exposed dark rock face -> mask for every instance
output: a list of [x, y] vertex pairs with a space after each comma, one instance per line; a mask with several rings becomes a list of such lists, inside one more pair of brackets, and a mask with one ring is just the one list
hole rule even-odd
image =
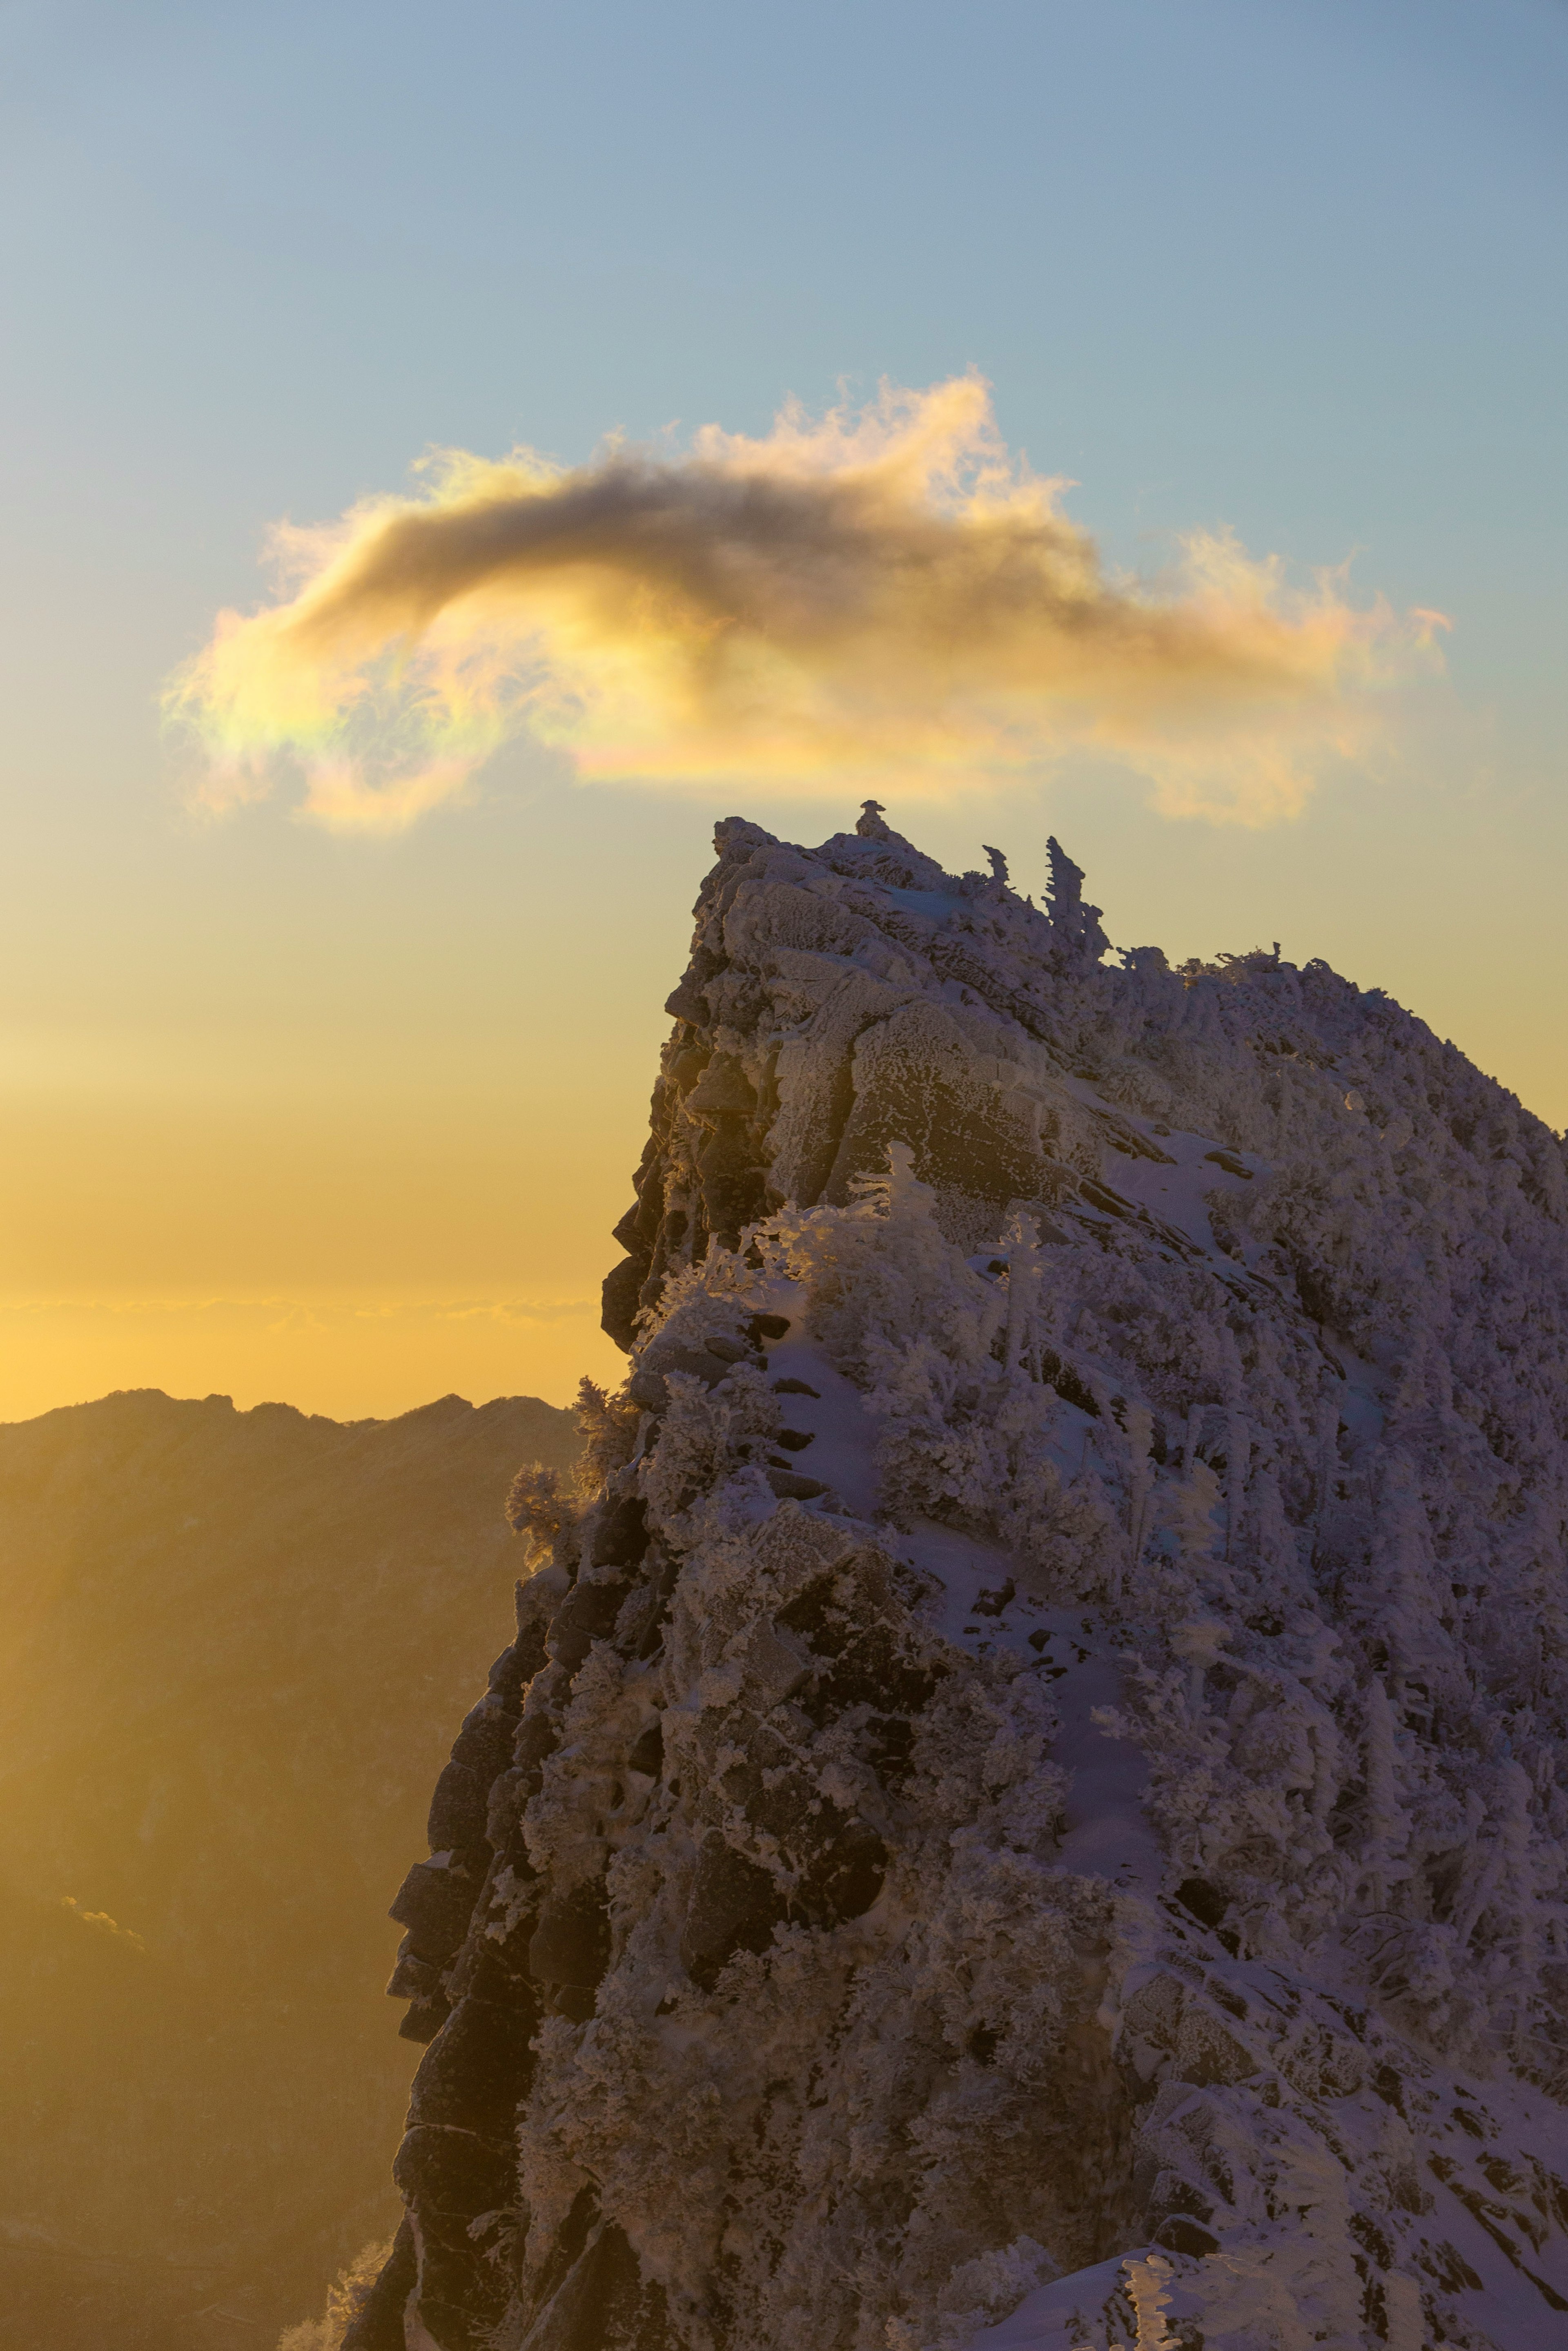
[[[919, 1754], [950, 1662], [914, 1609], [919, 1591], [867, 1536], [787, 1502], [735, 1535], [730, 1581], [701, 1557], [674, 1562], [665, 1532], [691, 1531], [685, 1481], [649, 1497], [644, 1458], [612, 1473], [599, 1500], [556, 1544], [556, 1562], [519, 1587], [519, 1642], [546, 1656], [515, 1716], [517, 1761], [496, 1775], [486, 1852], [417, 1865], [394, 1911], [410, 1928], [395, 1990], [410, 1960], [444, 1960], [440, 1991], [415, 1999], [410, 2029], [440, 2024], [416, 2078], [398, 2180], [408, 2200], [420, 2272], [409, 2305], [410, 2336], [453, 2351], [491, 2338], [552, 2347], [746, 2341], [744, 2279], [694, 2287], [646, 2273], [594, 2181], [553, 2230], [522, 2222], [514, 2125], [534, 2075], [533, 2041], [598, 2025], [621, 2036], [656, 2032], [661, 2007], [701, 2040], [716, 1994], [732, 2038], [781, 1934], [810, 1970], [827, 1965], [840, 1999], [854, 1979], [857, 1945], [844, 1936], [877, 1906], [912, 1782], [957, 1760]], [[769, 2205], [771, 2174], [808, 2126], [797, 2082], [784, 2077], [746, 2094], [755, 2112], [753, 2179], [737, 2183], [742, 2199]], [[1106, 1928], [1094, 1899], [1067, 1898], [1060, 1923], [1093, 1980]], [[1085, 2207], [1065, 2196], [1055, 2227], [1091, 2252], [1106, 2222], [1097, 2185]], [[1047, 2129], [1023, 2132], [1044, 2160], [1025, 2196], [1034, 2205], [1063, 2193]], [[837, 2234], [846, 2254], [859, 2229], [880, 2229], [876, 2202], [848, 2195]], [[647, 1881], [628, 1945], [628, 1872]], [[546, 2132], [524, 2162], [552, 2171]], [[649, 1981], [649, 1935], [668, 1954]], [[455, 1962], [450, 1948], [478, 1896]], [[793, 2261], [810, 2259], [798, 2225]]]
[[510, 1647], [460, 1733], [394, 1915], [409, 1930], [392, 1985], [426, 2043], [397, 2170], [410, 2220], [354, 2349], [379, 2351], [392, 2304], [413, 2351], [960, 2351], [1028, 2296], [1032, 2345], [1420, 2351], [1426, 2341], [1525, 2351], [1568, 2303], [1568, 1972], [1558, 1917], [1568, 1798], [1563, 1528], [1568, 1520], [1568, 1190], [1560, 1143], [1395, 1007], [1262, 953], [1174, 975], [1154, 949], [1106, 970], [1099, 916], [1056, 843], [1045, 913], [992, 875], [947, 876], [867, 807], [859, 829], [806, 852], [736, 820], [721, 826], [604, 1314], [632, 1359], [624, 1390], [588, 1412], [590, 1476], [576, 1492], [521, 1481], [513, 1518], [534, 1545]]

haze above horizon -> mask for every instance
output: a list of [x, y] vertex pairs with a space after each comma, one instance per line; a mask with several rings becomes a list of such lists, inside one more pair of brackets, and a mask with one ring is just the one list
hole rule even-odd
[[265, 535], [411, 488], [410, 465], [432, 446], [498, 458], [521, 442], [580, 468], [612, 432], [670, 451], [707, 423], [760, 440], [787, 394], [814, 413], [981, 371], [1007, 447], [1073, 484], [1060, 511], [1096, 539], [1111, 580], [1175, 569], [1182, 533], [1227, 531], [1297, 586], [1348, 560], [1347, 603], [1444, 614], [1443, 667], [1389, 688], [1376, 729], [1323, 762], [1296, 815], [1251, 826], [1160, 812], [1147, 779], [1091, 740], [941, 788], [883, 789], [891, 820], [956, 871], [997, 841], [1038, 898], [1052, 831], [1083, 866], [1117, 945], [1158, 942], [1176, 959], [1271, 941], [1390, 991], [1560, 1129], [1568, 1118], [1561, 877], [1568, 836], [1561, 402], [1568, 22], [1545, 5], [1220, 5], [795, 10], [788, 24], [724, 10], [463, 6], [434, 21], [405, 5], [7, 8], [1, 167], [8, 198], [4, 409], [5, 828], [0, 1057], [10, 1147], [0, 1161], [0, 1419], [134, 1385], [386, 1417], [445, 1393], [566, 1395], [618, 1364], [597, 1312], [713, 820], [735, 811], [807, 841], [854, 821], [859, 792], [790, 773], [584, 780], [569, 744], [514, 733], [455, 796], [397, 835], [301, 822], [296, 791], [202, 817], [158, 722], [160, 687], [208, 641], [217, 611], [269, 603]]

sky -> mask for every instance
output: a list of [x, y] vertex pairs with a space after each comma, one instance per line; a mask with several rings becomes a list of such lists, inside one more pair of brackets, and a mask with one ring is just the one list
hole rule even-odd
[[616, 434], [680, 469], [702, 426], [767, 444], [783, 402], [857, 416], [885, 381], [918, 393], [978, 373], [1009, 465], [1064, 482], [1054, 510], [1095, 542], [1106, 580], [1173, 580], [1193, 532], [1233, 538], [1303, 600], [1326, 570], [1346, 611], [1441, 614], [1430, 657], [1402, 668], [1283, 803], [1218, 814], [1083, 732], [878, 784], [891, 820], [961, 871], [995, 841], [1038, 897], [1052, 831], [1084, 867], [1113, 941], [1208, 956], [1272, 941], [1390, 990], [1560, 1131], [1568, 1121], [1565, 472], [1568, 12], [1535, 0], [930, 5], [669, 6], [106, 5], [0, 0], [0, 1419], [138, 1385], [380, 1417], [446, 1393], [568, 1395], [618, 1366], [597, 1315], [715, 819], [737, 811], [807, 841], [853, 821], [863, 791], [848, 769], [742, 753], [610, 773], [567, 734], [516, 726], [404, 827], [324, 823], [286, 760], [264, 793], [206, 796], [159, 698], [213, 640], [217, 615], [273, 607], [272, 533], [333, 523], [369, 499], [429, 499], [426, 453], [538, 451], [580, 479]]

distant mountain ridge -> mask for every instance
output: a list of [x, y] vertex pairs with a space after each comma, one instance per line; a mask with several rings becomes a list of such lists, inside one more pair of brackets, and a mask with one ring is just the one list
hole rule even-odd
[[385, 1919], [477, 1655], [507, 1638], [517, 1549], [501, 1511], [514, 1472], [531, 1460], [567, 1470], [579, 1449], [574, 1415], [529, 1397], [501, 1398], [477, 1408], [452, 1395], [391, 1420], [340, 1424], [275, 1404], [237, 1412], [226, 1396], [185, 1401], [141, 1389], [0, 1426], [0, 1978], [8, 2033], [0, 2171], [0, 2344], [26, 2351], [214, 2351], [304, 2316], [337, 2265], [396, 2220], [384, 2179], [400, 2121], [410, 2053], [388, 2032], [381, 1991], [398, 1932]]

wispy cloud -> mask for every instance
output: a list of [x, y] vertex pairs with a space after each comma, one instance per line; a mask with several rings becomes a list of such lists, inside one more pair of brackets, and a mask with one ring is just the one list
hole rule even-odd
[[1001, 442], [985, 382], [974, 374], [814, 419], [789, 406], [762, 439], [705, 428], [677, 455], [613, 445], [587, 467], [564, 468], [524, 449], [497, 463], [451, 451], [426, 461], [418, 495], [362, 501], [333, 526], [274, 534], [286, 599], [248, 617], [228, 611], [166, 695], [170, 722], [194, 734], [204, 762], [197, 796], [220, 810], [302, 783], [301, 813], [341, 831], [395, 831], [464, 793], [483, 759], [519, 728], [572, 752], [587, 776], [661, 781], [764, 778], [840, 792], [849, 781], [950, 789], [973, 775], [1036, 767], [1077, 747], [1110, 755], [1148, 777], [1164, 812], [1262, 823], [1298, 812], [1324, 761], [1366, 745], [1372, 691], [1431, 659], [1440, 614], [1353, 608], [1338, 573], [1293, 592], [1276, 559], [1252, 559], [1229, 534], [1192, 533], [1171, 576], [1154, 583], [1109, 577], [1090, 538], [1060, 512], [1063, 481], [1038, 477]]
[[144, 1954], [147, 1947], [143, 1938], [134, 1930], [122, 1927], [107, 1912], [85, 1910], [74, 1896], [61, 1896], [60, 1907], [93, 1932], [116, 1939]]

